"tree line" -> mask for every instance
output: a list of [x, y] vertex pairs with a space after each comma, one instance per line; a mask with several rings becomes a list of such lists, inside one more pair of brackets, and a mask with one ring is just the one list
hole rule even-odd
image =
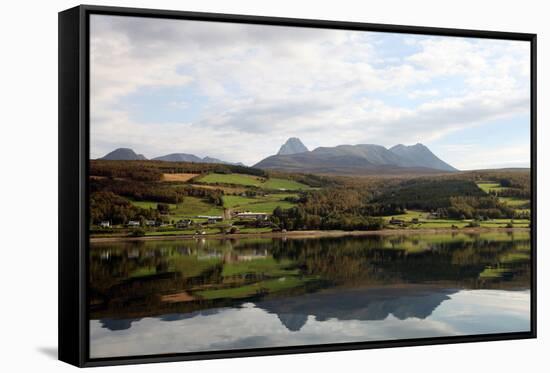
[[164, 173], [196, 173], [198, 174], [211, 172], [220, 173], [231, 173], [248, 174], [261, 177], [267, 177], [267, 173], [260, 169], [239, 165], [223, 164], [205, 163], [183, 162], [149, 161], [150, 160], [136, 161], [91, 160], [89, 167], [89, 174], [92, 176], [98, 176], [112, 178], [124, 178], [141, 181], [160, 181]]
[[514, 209], [499, 201], [498, 197], [487, 195], [472, 180], [451, 178], [418, 178], [413, 179], [389, 180], [383, 183], [349, 184], [345, 186], [331, 187], [305, 192], [296, 200], [297, 206], [287, 210], [276, 208], [271, 219], [274, 224], [282, 229], [292, 230], [301, 229], [328, 229], [359, 230], [382, 229], [384, 224], [383, 216], [399, 215], [410, 209], [428, 211], [441, 218], [459, 219], [514, 218], [516, 214]]
[[110, 179], [92, 179], [90, 182], [90, 188], [91, 192], [106, 191], [139, 201], [151, 201], [176, 204], [182, 202], [185, 196], [192, 196], [206, 199], [207, 201], [216, 205], [223, 205], [223, 190], [219, 189], [213, 189], [199, 188], [188, 185], [176, 187], [167, 183], [161, 183], [137, 181], [129, 182], [124, 180]]

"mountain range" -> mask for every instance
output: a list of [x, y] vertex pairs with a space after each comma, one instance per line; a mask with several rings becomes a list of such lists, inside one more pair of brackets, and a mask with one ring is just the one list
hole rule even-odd
[[408, 146], [401, 144], [392, 147], [388, 149], [380, 145], [370, 144], [348, 145], [341, 145], [333, 147], [319, 147], [309, 152], [299, 139], [290, 138], [281, 148], [278, 154], [266, 158], [254, 165], [255, 168], [279, 170], [293, 172], [309, 172], [347, 174], [381, 174], [422, 173], [453, 172], [458, 170], [440, 159], [424, 145], [419, 143], [415, 145]]
[[[238, 165], [244, 165], [241, 163], [232, 163], [223, 161], [219, 159], [207, 156], [202, 158], [192, 154], [182, 153], [172, 153], [170, 154], [153, 158], [150, 160], [155, 160], [171, 162], [182, 162], [205, 163], [231, 164]], [[98, 159], [105, 160], [147, 160], [147, 158], [141, 154], [135, 153], [132, 149], [126, 148], [119, 148]]]
[[[428, 147], [419, 143], [410, 146], [399, 144], [388, 149], [383, 146], [374, 144], [340, 145], [333, 147], [318, 147], [311, 151], [297, 138], [291, 136], [280, 148], [277, 154], [268, 157], [255, 164], [255, 168], [293, 172], [318, 173], [350, 175], [356, 174], [363, 175], [376, 174], [389, 175], [412, 174], [424, 174], [459, 171], [433, 154]], [[202, 158], [193, 154], [183, 153], [172, 153], [162, 156], [152, 158], [152, 160], [174, 162], [213, 163], [243, 165], [242, 163], [232, 163], [206, 156]], [[138, 154], [128, 148], [118, 148], [99, 159], [108, 160], [148, 160], [142, 154]]]

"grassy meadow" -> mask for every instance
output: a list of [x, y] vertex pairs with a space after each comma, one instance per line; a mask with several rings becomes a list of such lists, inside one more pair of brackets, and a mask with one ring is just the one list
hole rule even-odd
[[243, 174], [223, 174], [211, 173], [196, 179], [197, 182], [207, 184], [230, 185], [246, 186], [257, 187], [264, 190], [278, 190], [282, 191], [293, 190], [305, 190], [310, 189], [310, 187], [302, 183], [291, 180], [279, 178], [266, 178]]

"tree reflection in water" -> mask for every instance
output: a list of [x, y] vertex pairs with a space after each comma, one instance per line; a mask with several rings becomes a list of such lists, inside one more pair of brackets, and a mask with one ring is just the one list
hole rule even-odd
[[424, 319], [459, 289], [528, 289], [530, 284], [530, 232], [518, 231], [513, 233], [449, 234], [315, 238], [303, 239], [251, 238], [235, 240], [125, 241], [110, 243], [92, 243], [90, 258], [90, 305], [91, 319], [99, 319], [104, 327], [110, 330], [122, 330], [130, 328], [133, 322], [145, 317], [159, 317], [164, 321], [173, 321], [214, 314], [225, 308], [238, 308], [250, 302], [269, 313], [275, 314], [289, 331], [299, 331], [311, 315], [318, 321], [331, 319], [346, 320], [382, 320], [391, 315], [399, 319], [415, 318]]

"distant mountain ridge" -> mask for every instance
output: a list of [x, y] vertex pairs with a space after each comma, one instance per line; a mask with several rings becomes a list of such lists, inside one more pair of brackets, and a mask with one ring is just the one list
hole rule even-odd
[[364, 174], [384, 173], [391, 174], [450, 172], [459, 171], [433, 154], [426, 146], [419, 144], [408, 146], [400, 144], [388, 149], [380, 145], [372, 144], [360, 144], [358, 145], [341, 145], [333, 147], [319, 147], [311, 151], [289, 154], [279, 154], [268, 157], [257, 163], [252, 167], [264, 169], [273, 169], [294, 172], [311, 172], [345, 174], [351, 174], [355, 173]]
[[[223, 161], [219, 159], [207, 156], [202, 158], [192, 154], [182, 153], [172, 153], [170, 154], [153, 158], [151, 160], [174, 162], [210, 163], [240, 165], [244, 165], [241, 163], [234, 163]], [[119, 148], [98, 159], [107, 160], [147, 160], [147, 158], [141, 154], [136, 154], [131, 148]]]
[[417, 144], [410, 146], [399, 144], [392, 147], [388, 150], [408, 160], [411, 165], [421, 167], [425, 167], [449, 171], [458, 171], [458, 170], [440, 159], [436, 156], [423, 144], [417, 143]]
[[136, 154], [132, 149], [128, 148], [118, 148], [105, 155], [105, 156], [99, 159], [106, 160], [145, 160], [147, 159], [144, 155], [140, 154]]
[[300, 139], [295, 137], [291, 137], [281, 146], [279, 151], [278, 151], [277, 155], [288, 155], [301, 153], [309, 151], [307, 147], [302, 143]]
[[[355, 174], [383, 174], [392, 175], [415, 174], [426, 174], [459, 171], [433, 154], [428, 147], [419, 143], [410, 146], [399, 144], [388, 149], [383, 146], [374, 144], [340, 145], [333, 147], [318, 147], [311, 151], [297, 138], [291, 137], [281, 147], [278, 154], [265, 158], [252, 167], [269, 170], [277, 170], [289, 172], [340, 174], [350, 175]], [[206, 163], [213, 163], [245, 166], [241, 163], [232, 163], [208, 156], [201, 158], [193, 154], [183, 153], [173, 153], [151, 159], [156, 161]], [[118, 148], [101, 158], [105, 160], [148, 160], [142, 154], [138, 154], [128, 148]]]
[[172, 153], [166, 155], [153, 158], [150, 160], [156, 160], [174, 162], [202, 162], [202, 159], [192, 154], [182, 153]]
[[182, 153], [172, 153], [167, 155], [152, 158], [152, 160], [166, 161], [171, 162], [181, 162], [204, 163], [212, 163], [223, 164], [244, 165], [241, 163], [234, 163], [223, 161], [219, 159], [207, 156], [201, 158], [197, 156], [192, 154]]

